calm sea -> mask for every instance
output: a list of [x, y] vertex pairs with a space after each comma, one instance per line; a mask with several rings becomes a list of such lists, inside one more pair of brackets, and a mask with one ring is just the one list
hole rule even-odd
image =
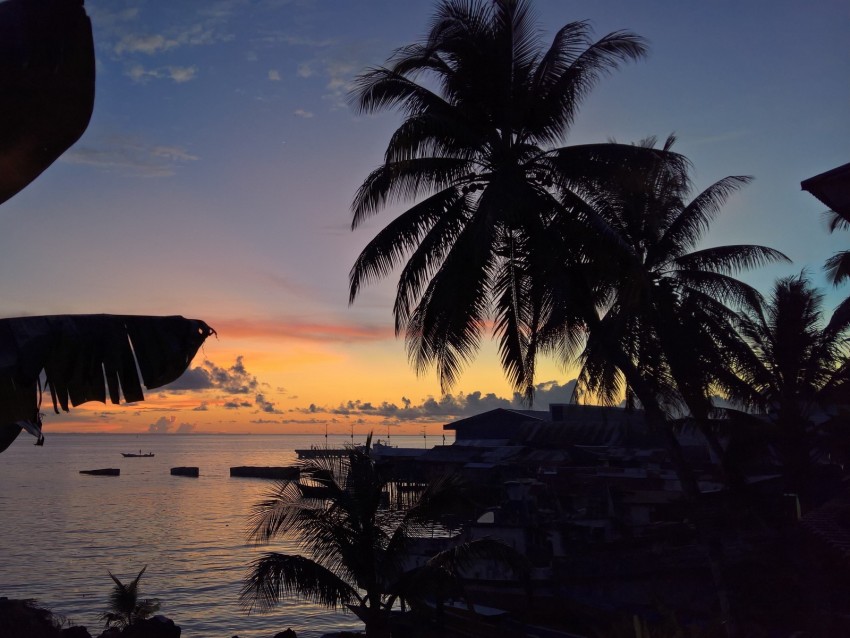
[[[159, 597], [163, 613], [180, 625], [186, 638], [267, 638], [291, 626], [301, 638], [317, 637], [329, 631], [363, 628], [352, 614], [330, 611], [296, 600], [285, 600], [270, 614], [247, 616], [238, 603], [239, 586], [251, 560], [261, 551], [298, 551], [285, 539], [266, 549], [246, 546], [245, 525], [250, 506], [273, 484], [265, 480], [229, 478], [231, 465], [288, 465], [295, 461], [294, 449], [322, 443], [325, 437], [294, 435], [75, 435], [49, 434], [44, 447], [33, 447], [34, 438], [23, 435], [0, 456], [0, 596], [36, 599], [73, 622], [87, 626], [95, 637], [101, 630], [98, 614], [104, 612], [112, 584], [107, 569], [127, 583], [145, 565], [149, 566], [141, 582], [142, 597]], [[420, 436], [394, 436], [391, 443], [404, 447], [423, 447], [439, 443], [436, 437], [425, 440]], [[121, 468], [120, 477], [81, 476], [80, 469]], [[170, 476], [171, 466], [199, 466], [200, 478]], [[123, 458], [120, 452], [154, 451], [155, 458]], [[349, 436], [329, 436], [330, 446], [351, 442]]]

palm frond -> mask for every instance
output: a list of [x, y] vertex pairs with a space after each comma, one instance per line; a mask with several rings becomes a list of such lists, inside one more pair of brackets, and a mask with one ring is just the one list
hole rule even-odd
[[283, 596], [294, 595], [311, 602], [335, 609], [361, 600], [355, 588], [334, 573], [314, 561], [299, 555], [290, 555], [275, 553], [266, 553], [252, 563], [250, 573], [246, 576], [240, 595], [240, 600], [243, 606], [249, 613], [253, 611], [266, 612], [273, 608]]
[[781, 252], [771, 248], [755, 245], [728, 245], [719, 247], [714, 247], [692, 252], [676, 257], [672, 262], [676, 268], [691, 271], [700, 271], [713, 273], [734, 274], [757, 267], [779, 262], [790, 263], [790, 259]]
[[850, 279], [850, 251], [840, 251], [826, 260], [824, 267], [828, 281], [834, 285], [837, 286]]
[[455, 575], [460, 575], [467, 571], [480, 561], [489, 561], [512, 570], [515, 574], [521, 577], [527, 576], [530, 571], [530, 564], [527, 557], [502, 541], [487, 537], [460, 543], [438, 553], [427, 561], [428, 567], [440, 569]]
[[382, 208], [396, 201], [407, 201], [423, 194], [431, 194], [450, 187], [470, 173], [470, 166], [467, 160], [448, 157], [425, 157], [385, 164], [371, 173], [358, 190], [352, 205], [352, 229], [355, 229], [369, 217], [375, 214]]
[[442, 265], [457, 238], [474, 215], [474, 205], [469, 196], [464, 196], [453, 201], [420, 242], [400, 273], [393, 310], [395, 333], [399, 334], [408, 326], [413, 308], [422, 300], [422, 295], [427, 284]]
[[[387, 276], [408, 253], [416, 248], [431, 228], [438, 224], [445, 227], [447, 222], [455, 219], [456, 215], [447, 215], [450, 211], [455, 210], [460, 199], [454, 189], [446, 189], [420, 202], [395, 219], [375, 236], [359, 255], [349, 274], [349, 304], [353, 302], [362, 286]], [[430, 257], [431, 250], [424, 252]], [[443, 239], [438, 244], [444, 244]]]
[[731, 194], [743, 186], [751, 182], [752, 178], [748, 176], [730, 176], [717, 181], [699, 194], [687, 204], [670, 225], [659, 243], [659, 249], [662, 253], [672, 256], [678, 256], [695, 245], [708, 229], [710, 224], [716, 216]]
[[484, 211], [485, 206], [479, 202], [479, 210], [459, 235], [444, 261], [429, 283], [407, 326], [406, 337], [409, 358], [417, 372], [423, 373], [433, 365], [437, 366], [442, 388], [449, 389], [457, 379], [463, 364], [469, 361], [477, 349], [488, 308], [489, 281], [494, 259], [491, 249], [491, 242], [481, 240], [494, 232]]

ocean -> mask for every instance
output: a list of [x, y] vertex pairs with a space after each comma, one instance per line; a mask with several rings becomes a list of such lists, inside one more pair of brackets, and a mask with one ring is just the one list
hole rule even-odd
[[[270, 481], [229, 477], [231, 465], [290, 465], [296, 460], [295, 449], [325, 443], [322, 435], [247, 435], [153, 434], [134, 435], [48, 434], [44, 447], [33, 447], [35, 439], [24, 434], [0, 456], [0, 597], [33, 598], [75, 624], [86, 625], [94, 637], [103, 629], [98, 617], [106, 609], [112, 584], [108, 570], [127, 583], [147, 564], [147, 570], [140, 583], [141, 596], [160, 598], [161, 612], [181, 627], [184, 638], [269, 638], [291, 626], [300, 638], [317, 637], [331, 631], [362, 629], [362, 625], [352, 613], [328, 610], [296, 599], [283, 600], [271, 613], [246, 615], [237, 596], [251, 560], [262, 551], [298, 552], [294, 543], [284, 538], [266, 547], [248, 546], [244, 532], [250, 507], [274, 484]], [[441, 442], [436, 437], [392, 436], [392, 443], [401, 447], [429, 447]], [[170, 476], [171, 466], [198, 466], [200, 478]], [[80, 469], [121, 468], [120, 477], [81, 475]], [[123, 458], [121, 452], [155, 452], [154, 458]], [[350, 436], [328, 436], [331, 447], [351, 442]]]

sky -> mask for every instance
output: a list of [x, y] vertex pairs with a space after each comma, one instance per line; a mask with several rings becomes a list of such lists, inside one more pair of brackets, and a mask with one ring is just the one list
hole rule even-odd
[[[219, 332], [199, 352], [187, 374], [169, 388], [148, 391], [145, 403], [116, 406], [88, 403], [65, 415], [46, 415], [45, 432], [212, 432], [293, 433], [355, 432], [439, 433], [444, 423], [495, 407], [519, 407], [489, 339], [448, 396], [441, 394], [436, 372], [416, 376], [392, 327], [393, 278], [365, 289], [352, 307], [348, 303], [348, 272], [361, 248], [402, 209], [391, 207], [352, 233], [349, 206], [358, 185], [379, 163], [399, 114], [357, 115], [346, 98], [355, 76], [424, 34], [435, 4], [430, 0], [86, 0], [96, 46], [96, 100], [91, 122], [83, 137], [31, 185], [0, 207], [0, 316], [84, 313], [179, 315], [204, 320]], [[784, 251], [794, 262], [747, 273], [742, 277], [766, 294], [775, 278], [807, 270], [826, 295], [828, 309], [850, 290], [829, 290], [820, 271], [825, 258], [848, 246], [848, 233], [828, 234], [823, 216], [826, 207], [799, 187], [802, 180], [850, 161], [850, 5], [843, 0], [731, 2], [537, 0], [534, 5], [545, 42], [566, 22], [589, 19], [597, 36], [627, 28], [649, 39], [650, 55], [605, 77], [583, 105], [565, 144], [678, 137], [676, 149], [692, 160], [697, 191], [728, 175], [752, 175], [756, 180], [730, 199], [704, 244], [759, 243]], [[542, 361], [535, 409], [570, 399], [574, 372], [556, 361]]]

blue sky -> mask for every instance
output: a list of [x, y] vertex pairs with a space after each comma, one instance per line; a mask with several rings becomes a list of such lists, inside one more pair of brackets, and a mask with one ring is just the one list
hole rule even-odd
[[[309, 420], [287, 422], [287, 414], [309, 414], [315, 423], [345, 405], [423, 406], [441, 400], [435, 378], [417, 379], [407, 366], [403, 342], [391, 338], [392, 282], [368, 288], [353, 307], [347, 305], [347, 273], [355, 257], [374, 232], [393, 217], [390, 210], [352, 234], [348, 208], [358, 183], [378, 164], [397, 115], [360, 117], [345, 102], [353, 76], [424, 33], [434, 5], [430, 0], [242, 0], [196, 1], [86, 0], [96, 42], [97, 91], [94, 115], [85, 136], [37, 181], [0, 208], [0, 272], [4, 272], [0, 316], [99, 312], [182, 315], [203, 318], [221, 334], [201, 355], [223, 369], [241, 362], [264, 386], [264, 403], [220, 419], [221, 424], [255, 421], [271, 402], [279, 427], [302, 429]], [[808, 268], [820, 284], [823, 259], [848, 245], [847, 233], [828, 236], [821, 215], [825, 207], [799, 187], [801, 180], [850, 160], [850, 6], [845, 2], [641, 2], [538, 0], [535, 4], [545, 39], [568, 21], [589, 19], [598, 37], [614, 29], [630, 29], [650, 40], [650, 57], [606, 77], [584, 105], [567, 142], [635, 141], [649, 135], [678, 134], [677, 149], [693, 161], [698, 188], [731, 174], [754, 175], [755, 181], [730, 200], [706, 243], [760, 243], [784, 251], [795, 263], [744, 275], [765, 293], [775, 277]], [[490, 345], [453, 392], [511, 397]], [[539, 380], [566, 384], [571, 375], [552, 362]], [[188, 419], [177, 407], [163, 418]]]

